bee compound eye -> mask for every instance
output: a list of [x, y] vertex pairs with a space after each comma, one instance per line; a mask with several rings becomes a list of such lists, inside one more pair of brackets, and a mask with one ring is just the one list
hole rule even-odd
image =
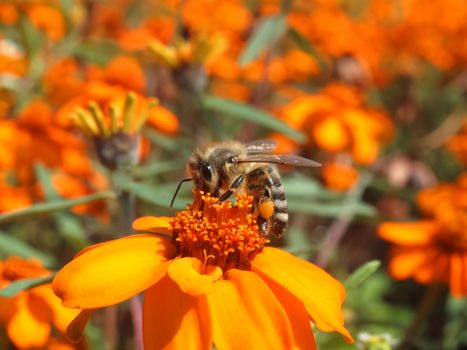
[[212, 180], [212, 176], [213, 170], [212, 172], [212, 167], [209, 163], [203, 162], [201, 164], [200, 170], [202, 175], [206, 181], [210, 181]]

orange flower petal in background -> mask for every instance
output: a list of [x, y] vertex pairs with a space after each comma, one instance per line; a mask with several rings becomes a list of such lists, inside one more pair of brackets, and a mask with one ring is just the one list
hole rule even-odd
[[104, 74], [104, 79], [106, 83], [113, 85], [121, 86], [133, 91], [142, 92], [146, 83], [144, 72], [137, 60], [129, 56], [118, 56], [109, 63], [105, 69]]
[[32, 4], [26, 7], [26, 11], [30, 21], [34, 24], [33, 25], [43, 30], [50, 39], [57, 41], [63, 37], [65, 32], [65, 21], [61, 12], [57, 9], [52, 6], [45, 5], [39, 4]]
[[396, 279], [405, 279], [414, 276], [420, 267], [430, 262], [428, 258], [427, 260], [426, 254], [427, 246], [412, 247], [396, 246], [391, 251], [391, 258], [389, 264], [389, 271], [392, 277]]
[[20, 349], [40, 348], [44, 346], [48, 340], [51, 328], [48, 320], [51, 312], [46, 303], [39, 299], [32, 296], [28, 293], [22, 293], [15, 299], [17, 310], [9, 320], [6, 327], [8, 336], [15, 345]]
[[208, 309], [204, 298], [196, 297], [183, 293], [176, 283], [166, 275], [157, 283], [146, 291], [144, 296], [143, 315], [143, 332], [145, 349], [151, 350], [160, 349], [176, 349], [209, 350], [212, 346], [211, 322]]
[[451, 255], [450, 268], [451, 266], [450, 277], [449, 275], [450, 281], [451, 291], [453, 295], [457, 297], [461, 297], [467, 295], [467, 253], [460, 253]]
[[441, 251], [436, 247], [432, 246], [425, 249], [424, 254], [425, 262], [416, 269], [414, 273], [414, 277], [417, 282], [424, 284], [429, 284], [442, 282], [443, 283], [449, 283], [449, 279], [450, 277], [449, 273], [450, 269], [450, 260], [451, 254], [447, 254], [446, 252]]
[[336, 152], [344, 150], [350, 143], [350, 139], [348, 133], [344, 125], [335, 118], [331, 117], [328, 117], [317, 123], [311, 131], [313, 138], [319, 147], [329, 152]]
[[440, 229], [439, 224], [434, 221], [427, 221], [405, 222], [385, 222], [378, 227], [379, 236], [384, 239], [397, 244], [407, 246], [427, 245], [431, 242], [433, 235], [437, 233]]
[[352, 341], [352, 338], [347, 330], [343, 325], [343, 316], [341, 310], [341, 306], [345, 297], [345, 290], [341, 284], [323, 270], [312, 264], [299, 259], [285, 252], [275, 248], [267, 247], [259, 254], [255, 258], [252, 264], [252, 270], [262, 276], [264, 275], [284, 287], [291, 293], [304, 303], [308, 312], [318, 328], [324, 331], [337, 331], [343, 335], [347, 341]]
[[44, 285], [35, 288], [31, 290], [31, 293], [43, 299], [47, 304], [50, 309], [51, 313], [51, 317], [54, 325], [58, 331], [64, 334], [68, 326], [71, 322], [78, 314], [79, 310], [71, 308], [64, 307], [60, 299], [54, 294], [50, 285]]
[[149, 110], [148, 124], [165, 133], [170, 134], [174, 134], [178, 131], [179, 127], [179, 122], [177, 118], [171, 111], [164, 107], [160, 106], [155, 106]]
[[166, 269], [163, 262], [170, 258], [173, 253], [173, 249], [169, 241], [150, 234], [143, 234], [104, 243], [83, 253], [69, 263], [58, 272], [53, 282], [54, 293], [63, 300], [63, 304], [70, 307], [89, 308], [95, 308], [115, 304], [137, 294], [152, 285], [161, 278]]
[[353, 185], [357, 182], [359, 175], [356, 169], [349, 165], [342, 163], [336, 163], [328, 162], [323, 165], [322, 170], [322, 177], [325, 185], [329, 188], [336, 191], [345, 191], [353, 187]]
[[226, 280], [219, 281], [212, 292], [207, 295], [213, 321], [213, 339], [217, 348], [222, 350], [237, 349], [292, 349], [294, 344], [291, 326], [286, 313], [271, 291], [260, 277], [251, 272], [231, 269]]

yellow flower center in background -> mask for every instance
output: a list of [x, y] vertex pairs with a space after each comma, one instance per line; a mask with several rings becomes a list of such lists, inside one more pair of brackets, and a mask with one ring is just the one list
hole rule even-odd
[[230, 201], [220, 202], [209, 194], [201, 191], [195, 191], [195, 202], [185, 210], [177, 213], [176, 217], [172, 220], [173, 241], [181, 257], [194, 257], [208, 265], [218, 265], [224, 273], [231, 268], [249, 270], [251, 266], [250, 262], [263, 248], [269, 241], [258, 229], [256, 221], [257, 217], [252, 212], [253, 197], [245, 194], [239, 195], [234, 206]]
[[2, 265], [2, 277], [7, 280], [11, 281], [15, 281], [21, 279], [38, 277], [48, 275], [49, 271], [43, 267], [40, 262], [32, 259], [28, 260], [25, 260], [19, 257], [13, 256], [5, 260]]

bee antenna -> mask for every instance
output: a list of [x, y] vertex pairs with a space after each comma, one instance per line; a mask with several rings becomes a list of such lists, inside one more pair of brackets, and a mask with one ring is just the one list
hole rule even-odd
[[194, 179], [192, 178], [185, 178], [180, 181], [175, 192], [173, 196], [170, 204], [170, 208], [172, 208], [173, 204], [178, 193], [182, 184], [183, 183], [188, 181], [192, 181]]

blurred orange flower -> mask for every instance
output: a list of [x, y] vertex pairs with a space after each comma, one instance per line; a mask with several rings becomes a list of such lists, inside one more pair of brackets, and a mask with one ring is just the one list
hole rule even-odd
[[467, 174], [463, 174], [456, 183], [446, 183], [420, 192], [417, 199], [420, 207], [428, 218], [412, 222], [387, 222], [380, 225], [379, 230], [380, 237], [395, 244], [392, 250], [389, 268], [391, 275], [398, 280], [413, 277], [419, 282], [425, 284], [440, 282], [449, 284], [452, 295], [459, 297], [467, 296], [467, 280], [466, 276], [467, 266]]
[[57, 125], [52, 109], [46, 102], [39, 100], [30, 102], [21, 112], [15, 120], [0, 120], [1, 132], [0, 139], [2, 152], [0, 152], [0, 163], [5, 166], [4, 170], [13, 168], [19, 177], [20, 183], [25, 184], [31, 184], [34, 180], [34, 164], [40, 163], [50, 168], [61, 168], [65, 171], [75, 175], [85, 176], [93, 172], [92, 165], [85, 153], [85, 144], [77, 136]]
[[65, 22], [62, 14], [58, 7], [60, 2], [54, 0], [44, 1], [12, 0], [0, 5], [0, 21], [8, 25], [13, 25], [18, 22], [22, 14], [26, 15], [31, 23], [40, 30], [44, 31], [49, 38], [55, 41], [61, 40], [65, 33]]
[[280, 116], [289, 125], [307, 134], [309, 142], [330, 153], [348, 152], [356, 162], [363, 164], [369, 164], [375, 161], [379, 152], [380, 145], [391, 138], [393, 131], [393, 125], [387, 115], [381, 111], [364, 106], [362, 92], [351, 86], [336, 83], [327, 85], [320, 93], [296, 98], [282, 108]]
[[336, 191], [346, 191], [351, 188], [357, 181], [359, 176], [358, 172], [355, 168], [350, 165], [342, 163], [334, 162], [328, 162], [323, 165], [322, 171], [321, 175], [323, 179], [325, 185], [329, 188]]
[[[129, 92], [133, 92], [136, 96], [136, 107], [135, 114], [141, 114], [142, 110], [146, 109], [150, 100], [143, 95], [146, 83], [143, 69], [136, 59], [129, 56], [117, 56], [104, 68], [89, 66], [85, 73], [77, 71], [76, 61], [63, 61], [50, 70], [45, 80], [46, 87], [49, 87], [48, 93], [52, 96], [60, 96], [64, 97], [61, 101], [67, 96], [72, 98], [62, 104], [56, 114], [57, 122], [65, 126], [70, 125], [71, 120], [70, 116], [74, 114], [77, 108], [87, 108], [91, 102], [95, 103], [105, 112], [106, 120], [110, 126], [110, 106], [114, 105], [121, 109]], [[167, 109], [161, 106], [157, 106], [148, 111], [147, 122], [158, 130], [168, 134], [174, 134], [178, 131], [179, 123], [175, 115]], [[84, 73], [86, 77], [85, 81], [79, 82], [78, 77]]]
[[[69, 308], [62, 306], [59, 298], [55, 296], [49, 283], [28, 290], [22, 291], [12, 297], [0, 297], [0, 323], [6, 326], [7, 333], [8, 337], [18, 349], [32, 349], [43, 348], [47, 343], [52, 333], [51, 330], [52, 323], [58, 332], [64, 333], [68, 324], [78, 315], [79, 310]], [[0, 288], [4, 288], [11, 283], [21, 279], [48, 276], [52, 273], [43, 267], [37, 260], [27, 260], [17, 257], [11, 257], [3, 261], [0, 261]]]
[[156, 40], [164, 44], [168, 44], [174, 35], [175, 33], [175, 22], [169, 17], [151, 17], [144, 21], [140, 26], [123, 31], [119, 37], [119, 42], [122, 47], [127, 50], [146, 50], [150, 42]]
[[[18, 115], [16, 119], [6, 119], [0, 120], [0, 176], [2, 195], [0, 202], [0, 212], [22, 208], [43, 197], [42, 189], [37, 182], [35, 171], [35, 165], [40, 164], [54, 171], [60, 170], [61, 180], [66, 177], [67, 181], [51, 181], [58, 193], [67, 198], [73, 198], [106, 188], [106, 183], [95, 171], [91, 161], [86, 152], [86, 145], [82, 139], [69, 130], [58, 124], [52, 109], [47, 103], [41, 100], [37, 100], [29, 103]], [[86, 207], [88, 212], [98, 213], [91, 208], [96, 208], [97, 203]], [[81, 212], [84, 207], [72, 209]]]
[[[353, 340], [343, 324], [341, 305], [345, 296], [345, 290], [339, 282], [319, 268], [278, 249], [264, 246], [268, 241], [259, 231], [251, 210], [252, 196], [239, 196], [235, 207], [228, 201], [220, 203], [216, 199], [196, 191], [194, 204], [174, 217], [142, 217], [133, 223], [133, 228], [160, 234], [140, 234], [92, 246], [82, 251], [57, 274], [53, 282], [53, 290], [63, 301], [64, 305], [88, 310], [118, 303], [145, 290], [143, 313], [143, 332], [145, 348], [152, 349], [193, 347], [199, 349], [210, 349], [213, 342], [218, 349], [243, 348], [267, 349], [274, 348], [289, 348], [316, 349], [310, 321], [323, 331], [339, 331], [348, 342]], [[76, 337], [82, 327], [80, 320], [87, 317], [78, 317], [69, 330], [69, 335]]]

